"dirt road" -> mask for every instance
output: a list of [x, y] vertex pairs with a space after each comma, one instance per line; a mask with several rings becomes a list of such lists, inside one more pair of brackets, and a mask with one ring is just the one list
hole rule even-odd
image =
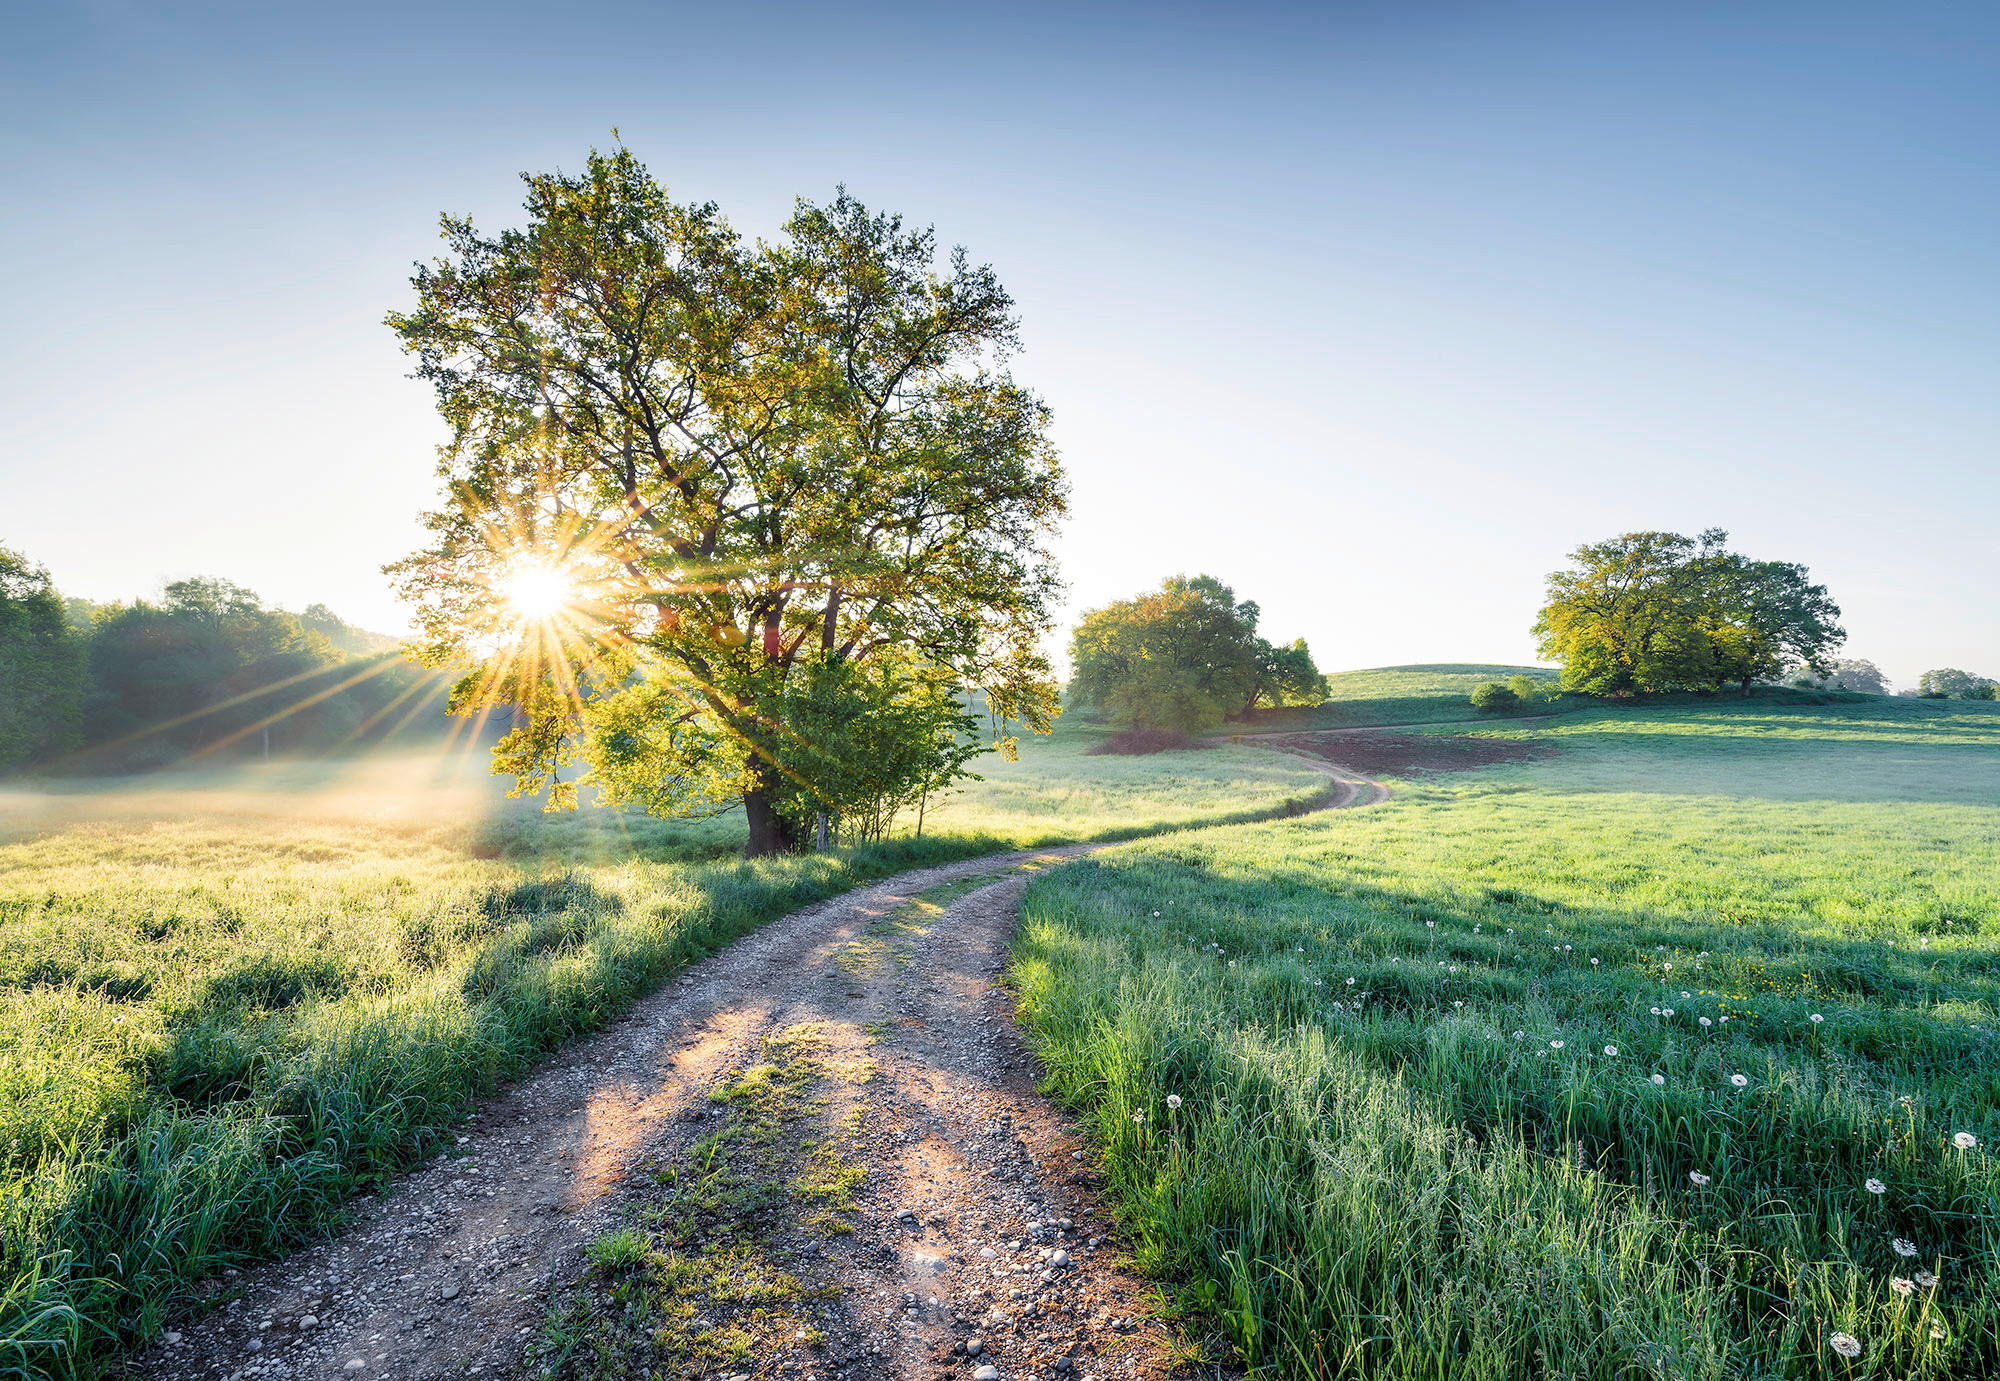
[[[979, 1381], [1156, 1376], [1173, 1369], [1173, 1339], [1148, 1314], [1148, 1287], [1121, 1268], [1120, 1239], [1093, 1191], [1092, 1155], [1067, 1118], [1035, 1093], [1036, 1073], [999, 980], [1022, 892], [1033, 873], [1093, 850], [1082, 846], [976, 860], [909, 873], [792, 914], [692, 968], [603, 1033], [575, 1044], [481, 1108], [449, 1153], [366, 1204], [339, 1237], [222, 1283], [226, 1301], [131, 1364], [136, 1375], [230, 1381], [568, 1374]], [[1372, 804], [1385, 794], [1378, 785], [1320, 762], [1339, 784], [1328, 807]]]

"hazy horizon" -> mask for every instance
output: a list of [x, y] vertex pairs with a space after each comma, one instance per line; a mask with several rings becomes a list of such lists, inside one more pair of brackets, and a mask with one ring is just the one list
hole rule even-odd
[[1328, 669], [1460, 661], [1529, 664], [1542, 579], [1577, 545], [1630, 529], [1726, 527], [1746, 555], [1806, 562], [1844, 607], [1848, 656], [1874, 659], [1899, 687], [1939, 665], [2000, 675], [1990, 536], [2000, 513], [1999, 171], [1993, 163], [2000, 13], [1988, 7], [1684, 7], [1645, 15], [1570, 4], [1422, 13], [1408, 6], [1026, 9], [1000, 14], [592, 7], [549, 21], [527, 7], [372, 7], [294, 14], [230, 5], [181, 14], [57, 4], [24, 17], [0, 66], [0, 164], [17, 196], [1, 232], [12, 322], [0, 391], [0, 542], [49, 567], [65, 594], [128, 600], [190, 573], [226, 576], [293, 610], [317, 601], [378, 632], [405, 626], [379, 567], [415, 548], [442, 426], [380, 317], [410, 301], [410, 263], [437, 252], [437, 214], [468, 211], [490, 230], [520, 222], [518, 172], [578, 165], [614, 128], [679, 199], [715, 200], [745, 234], [774, 233], [797, 196], [826, 199], [839, 183], [994, 264], [1017, 299], [1027, 348], [1016, 369], [1051, 405], [1075, 494], [1059, 552], [1075, 612], [1184, 573], [1213, 572], [1261, 604], [1271, 636], [1305, 636]]

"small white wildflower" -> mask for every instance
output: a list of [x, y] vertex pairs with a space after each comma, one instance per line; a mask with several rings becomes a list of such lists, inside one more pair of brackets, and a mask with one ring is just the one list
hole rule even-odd
[[1346, 979], [1346, 986], [1351, 987], [1355, 985], [1357, 980], [1351, 976]]
[[1899, 1295], [1906, 1297], [1912, 1296], [1915, 1292], [1916, 1286], [1914, 1282], [1906, 1277], [1892, 1276], [1890, 1280], [1891, 1288]]
[[1824, 1019], [1822, 1014], [1818, 1013], [1812, 1013], [1809, 1020], [1816, 1025], [1822, 1023]]
[[1462, 1008], [1464, 1004], [1463, 1000], [1455, 1000], [1453, 1004], [1455, 1008]]
[[1664, 1075], [1656, 1073], [1651, 1076], [1651, 1082], [1656, 1086], [1665, 1086], [1667, 1081]]
[[1712, 1025], [1711, 1019], [1706, 1016], [1699, 1017], [1699, 1024], [1704, 1027], [1708, 1027]]
[[1604, 1049], [1605, 1056], [1615, 1057], [1619, 1054], [1616, 1045], [1606, 1045]]
[[1886, 1192], [1886, 1185], [1879, 1178], [1869, 1177], [1864, 1182], [1864, 1188], [1872, 1194], [1880, 1195]]
[[1914, 1258], [1917, 1254], [1917, 1247], [1911, 1240], [1902, 1238], [1897, 1238], [1892, 1241], [1892, 1248], [1898, 1256], [1906, 1258]]
[[1666, 1007], [1661, 1009], [1663, 1017], [1671, 1018], [1674, 1014], [1674, 1009], [1670, 1007]]
[[1425, 923], [1427, 928], [1435, 928], [1435, 920], [1427, 920]]
[[1151, 914], [1154, 919], [1160, 917], [1161, 913], [1159, 910], [1153, 910]]
[[1551, 1049], [1559, 1050], [1564, 1047], [1564, 1042], [1558, 1039], [1549, 1041]]
[[1594, 957], [1588, 962], [1594, 967], [1599, 965], [1600, 960]]
[[1711, 1177], [1698, 1171], [1689, 1171], [1689, 1180], [1697, 1187], [1705, 1187], [1711, 1183]]
[[1749, 1081], [1747, 1077], [1740, 1073], [1735, 1073], [1730, 1076], [1730, 1081], [1734, 1086], [1739, 1088], [1746, 1087]]
[[1658, 1016], [1661, 1015], [1661, 1009], [1656, 1006], [1650, 1009], [1652, 1015]]
[[1829, 1339], [1830, 1344], [1837, 1353], [1851, 1359], [1859, 1356], [1862, 1350], [1860, 1342], [1854, 1336], [1840, 1332], [1834, 1332]]

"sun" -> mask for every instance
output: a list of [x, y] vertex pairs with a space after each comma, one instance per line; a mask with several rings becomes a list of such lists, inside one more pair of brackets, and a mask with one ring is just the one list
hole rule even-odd
[[527, 565], [515, 569], [502, 580], [502, 590], [508, 606], [523, 621], [535, 622], [550, 619], [562, 611], [572, 602], [575, 592], [569, 577], [561, 571], [542, 565]]

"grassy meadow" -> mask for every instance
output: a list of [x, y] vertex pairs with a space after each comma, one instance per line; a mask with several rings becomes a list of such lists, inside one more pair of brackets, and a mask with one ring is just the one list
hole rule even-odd
[[933, 811], [924, 835], [836, 853], [740, 862], [741, 818], [675, 823], [601, 810], [551, 816], [504, 796], [478, 760], [405, 759], [173, 774], [57, 790], [0, 792], [0, 1376], [84, 1370], [157, 1327], [189, 1281], [320, 1232], [349, 1195], [421, 1156], [475, 1097], [576, 1034], [599, 1026], [682, 964], [795, 907], [906, 867], [989, 851], [1281, 811], [1320, 795], [1328, 779], [1288, 757], [1234, 746], [1129, 759], [1085, 756], [1094, 734], [1076, 728], [1024, 744], [1021, 764], [986, 760], [989, 777]]
[[[1328, 674], [1326, 701], [1318, 706], [1260, 711], [1241, 729], [1291, 731], [1433, 723], [1474, 719], [1478, 714], [1468, 702], [1473, 690], [1482, 683], [1522, 675], [1553, 684], [1557, 672], [1545, 667], [1476, 664], [1417, 664]], [[1566, 706], [1557, 704], [1529, 707], [1524, 713], [1545, 714]]]
[[2000, 1371], [2000, 707], [1870, 698], [1824, 708], [1755, 702], [1585, 713], [1499, 733], [1537, 745], [1538, 761], [1400, 782], [1385, 806], [1136, 843], [1043, 876], [1030, 889], [1016, 958], [1023, 1010], [1059, 1093], [1089, 1113], [1145, 1265], [1174, 1279], [1246, 1360], [1289, 1376], [1969, 1377]]

